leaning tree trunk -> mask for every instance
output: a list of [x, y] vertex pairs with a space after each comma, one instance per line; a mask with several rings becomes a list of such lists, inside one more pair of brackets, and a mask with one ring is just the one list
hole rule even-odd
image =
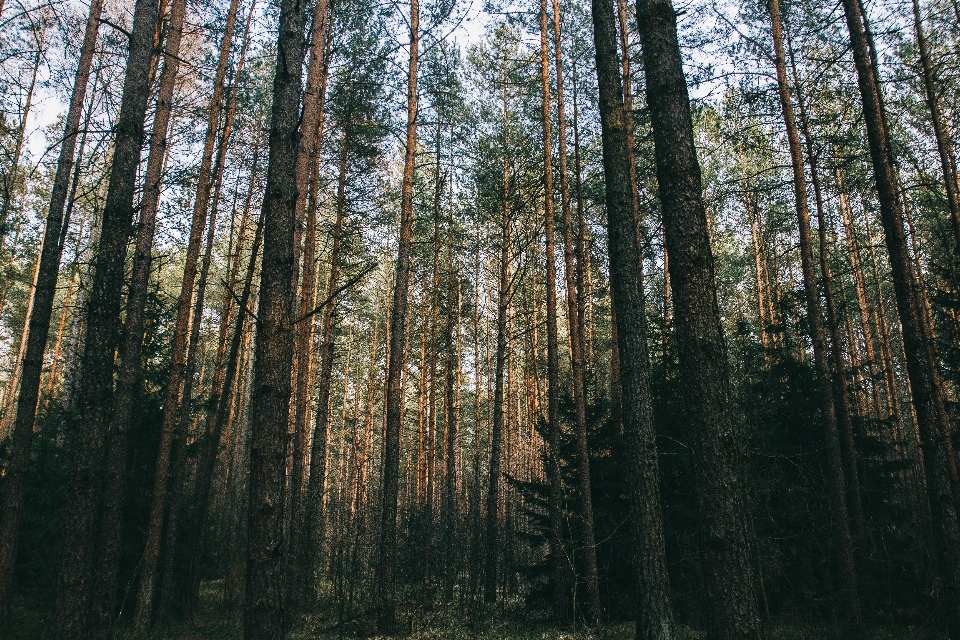
[[12, 434], [10, 457], [5, 470], [5, 485], [3, 503], [3, 516], [0, 520], [0, 618], [10, 613], [17, 553], [18, 534], [23, 502], [24, 478], [29, 460], [33, 427], [39, 394], [40, 379], [60, 264], [69, 218], [63, 219], [81, 119], [103, 5], [103, 0], [94, 0], [91, 3], [64, 129], [45, 227], [31, 309], [27, 326], [26, 347], [21, 365], [20, 385]]
[[147, 537], [141, 568], [138, 597], [134, 617], [139, 626], [148, 624], [153, 614], [154, 596], [164, 517], [167, 501], [167, 487], [170, 473], [173, 444], [181, 414], [182, 394], [187, 367], [193, 294], [203, 234], [206, 225], [211, 186], [211, 166], [223, 99], [224, 83], [235, 21], [237, 0], [231, 0], [231, 8], [221, 43], [219, 57], [214, 79], [205, 139], [201, 157], [189, 239], [186, 254], [171, 348], [171, 365], [165, 396], [159, 448], [153, 486]]
[[[220, 447], [220, 442], [230, 414], [228, 407], [231, 401], [231, 395], [237, 375], [240, 349], [246, 317], [249, 313], [248, 306], [257, 257], [262, 243], [263, 216], [258, 219], [242, 291], [237, 301], [237, 314], [236, 327], [230, 341], [221, 380], [215, 385], [211, 395], [201, 453], [198, 459], [193, 500], [195, 507], [192, 542], [194, 548], [190, 554], [187, 587], [190, 591], [186, 596], [186, 611], [192, 611], [199, 596], [200, 568], [206, 531], [206, 522], [211, 508], [210, 499], [214, 470]], [[250, 203], [250, 197], [257, 179], [258, 167], [258, 147], [255, 147], [245, 212]], [[241, 257], [238, 251], [237, 264]]]
[[830, 481], [839, 556], [840, 580], [848, 623], [855, 629], [860, 627], [859, 603], [853, 543], [847, 497], [847, 473], [844, 468], [837, 414], [834, 402], [828, 341], [819, 294], [813, 250], [803, 153], [786, 72], [786, 62], [779, 5], [779, 0], [769, 0], [775, 66], [781, 110], [786, 130], [792, 168], [796, 210], [798, 219], [802, 277], [814, 356], [814, 361], [820, 410], [825, 429], [826, 463]]
[[417, 84], [419, 53], [419, 0], [411, 0], [410, 13], [410, 52], [408, 74], [406, 143], [401, 194], [400, 224], [396, 270], [391, 315], [387, 375], [381, 531], [377, 573], [378, 581], [378, 627], [381, 632], [392, 633], [396, 625], [395, 569], [397, 550], [397, 520], [399, 473], [400, 433], [403, 412], [402, 405], [401, 380], [405, 361], [413, 218], [413, 197], [417, 134]]
[[250, 457], [247, 570], [244, 625], [246, 640], [274, 640], [283, 637], [285, 625], [283, 589], [284, 550], [283, 537], [287, 445], [293, 351], [293, 291], [295, 212], [298, 193], [295, 171], [298, 144], [302, 69], [306, 49], [304, 31], [308, 5], [302, 0], [282, 0], [279, 20], [278, 57], [273, 86], [273, 98], [269, 139], [269, 160], [262, 212], [264, 219], [263, 255], [256, 332], [255, 358], [251, 402], [251, 452]]
[[120, 559], [122, 511], [126, 476], [128, 442], [137, 388], [140, 381], [144, 315], [150, 274], [152, 251], [164, 164], [167, 158], [167, 138], [180, 59], [179, 55], [186, 2], [180, 1], [172, 4], [168, 35], [164, 50], [164, 67], [161, 75], [145, 176], [144, 196], [141, 202], [140, 215], [127, 302], [123, 341], [107, 454], [107, 482], [104, 488], [103, 511], [100, 526], [92, 623], [98, 626], [100, 633], [106, 633], [112, 623], [116, 596], [116, 582]]
[[676, 26], [677, 15], [670, 0], [638, 0], [637, 8], [646, 82], [647, 101], [651, 116], [662, 214], [670, 260], [669, 267], [674, 306], [684, 312], [675, 314], [675, 333], [681, 390], [686, 408], [684, 418], [690, 428], [693, 469], [697, 493], [708, 636], [712, 638], [761, 638], [754, 569], [756, 561], [749, 531], [746, 493], [742, 473], [742, 445], [731, 415], [730, 387], [726, 353], [718, 304], [714, 264], [703, 198], [701, 174], [694, 141], [688, 93], [683, 71]]
[[75, 424], [82, 424], [64, 529], [63, 556], [58, 579], [56, 614], [58, 633], [64, 637], [82, 637], [86, 634], [95, 536], [108, 427], [112, 418], [114, 354], [117, 344], [127, 242], [133, 215], [133, 200], [144, 135], [144, 118], [150, 91], [149, 74], [154, 45], [153, 39], [158, 9], [156, 0], [138, 0], [135, 5], [128, 58], [113, 148], [113, 154], [87, 311], [85, 344], [81, 362]]
[[854, 56], [872, 162], [900, 320], [909, 378], [921, 441], [921, 448], [933, 521], [940, 578], [942, 582], [942, 611], [951, 637], [960, 637], [960, 532], [951, 482], [948, 440], [951, 430], [950, 417], [945, 404], [942, 379], [931, 329], [925, 319], [923, 296], [911, 258], [903, 223], [904, 213], [879, 83], [879, 72], [873, 58], [862, 5], [858, 0], [842, 0]]
[[594, 0], [593, 13], [600, 106], [602, 142], [612, 286], [617, 312], [621, 386], [621, 422], [626, 443], [633, 561], [637, 579], [637, 613], [636, 638], [646, 640], [668, 640], [673, 637], [673, 619], [665, 552], [660, 494], [658, 461], [649, 377], [650, 366], [646, 336], [646, 319], [641, 255], [636, 232], [635, 201], [631, 184], [628, 129], [633, 125], [624, 107], [621, 79], [618, 67], [615, 18], [612, 5], [604, 0]]
[[944, 121], [944, 116], [936, 86], [936, 79], [923, 26], [919, 0], [912, 0], [914, 27], [927, 107], [929, 110], [944, 179], [944, 185], [951, 217], [952, 229], [954, 233], [955, 251], [960, 253], [960, 197], [958, 180], [952, 146]]

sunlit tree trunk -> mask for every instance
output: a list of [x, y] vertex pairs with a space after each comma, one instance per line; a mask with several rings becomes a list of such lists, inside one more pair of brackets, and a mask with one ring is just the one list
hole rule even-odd
[[395, 569], [397, 550], [397, 522], [400, 440], [400, 429], [403, 415], [402, 406], [401, 379], [405, 361], [409, 286], [411, 266], [414, 179], [417, 138], [417, 84], [419, 53], [419, 0], [411, 0], [410, 13], [410, 50], [408, 74], [406, 140], [401, 196], [400, 226], [393, 301], [390, 313], [389, 344], [386, 396], [382, 510], [380, 547], [377, 571], [378, 585], [378, 627], [381, 632], [392, 633], [396, 625]]

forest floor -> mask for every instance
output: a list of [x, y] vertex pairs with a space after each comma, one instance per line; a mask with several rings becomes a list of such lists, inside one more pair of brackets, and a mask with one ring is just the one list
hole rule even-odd
[[[547, 623], [525, 618], [517, 611], [491, 609], [471, 620], [458, 608], [406, 606], [397, 611], [402, 632], [395, 637], [405, 640], [634, 640], [633, 622], [606, 624], [594, 629], [579, 627], [559, 629]], [[233, 640], [243, 638], [242, 611], [237, 607], [224, 606], [221, 598], [214, 596], [211, 589], [203, 589], [200, 608], [193, 620], [157, 624], [146, 630], [133, 629], [129, 613], [122, 613], [114, 631], [114, 640]], [[353, 639], [376, 640], [384, 637], [372, 633], [372, 619], [360, 617], [337, 622], [338, 617], [332, 606], [329, 611], [302, 617], [293, 624], [286, 637], [290, 640], [340, 640]], [[15, 603], [9, 625], [0, 623], [0, 640], [32, 640], [53, 637], [50, 612], [27, 606], [19, 599]], [[785, 620], [767, 627], [767, 640], [847, 640], [848, 636], [839, 627], [820, 621]], [[946, 633], [935, 629], [903, 626], [899, 627], [875, 627], [864, 631], [859, 640], [946, 640]], [[677, 629], [676, 640], [706, 640], [704, 633], [681, 624]]]
[[[491, 619], [466, 626], [450, 623], [408, 630], [396, 637], [406, 640], [631, 640], [635, 637], [633, 623], [608, 624], [595, 629], [558, 629], [547, 624]], [[189, 622], [159, 624], [146, 631], [136, 630], [120, 621], [113, 640], [230, 640], [243, 638], [240, 612], [208, 611]], [[335, 640], [360, 638], [374, 640], [382, 637], [371, 633], [360, 624], [344, 624], [333, 626], [328, 620], [301, 620], [286, 636], [291, 640]], [[0, 625], [0, 640], [34, 640], [51, 636], [48, 622], [43, 615], [16, 607], [10, 626]], [[821, 624], [799, 624], [794, 622], [768, 627], [768, 640], [846, 640], [847, 636], [837, 627]], [[913, 627], [876, 628], [865, 631], [860, 640], [946, 640], [946, 633]], [[705, 640], [705, 634], [680, 624], [676, 640]]]

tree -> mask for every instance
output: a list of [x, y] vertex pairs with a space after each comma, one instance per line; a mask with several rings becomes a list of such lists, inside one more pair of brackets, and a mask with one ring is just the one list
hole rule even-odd
[[671, 289], [675, 308], [685, 310], [676, 316], [676, 340], [681, 391], [687, 408], [684, 417], [690, 431], [700, 525], [708, 635], [713, 638], [762, 637], [754, 576], [755, 558], [748, 530], [748, 513], [742, 477], [742, 445], [731, 415], [729, 373], [717, 299], [715, 270], [702, 194], [701, 172], [694, 143], [688, 92], [683, 72], [677, 33], [677, 15], [670, 0], [638, 0], [637, 13], [656, 158], [658, 188], [668, 251]]

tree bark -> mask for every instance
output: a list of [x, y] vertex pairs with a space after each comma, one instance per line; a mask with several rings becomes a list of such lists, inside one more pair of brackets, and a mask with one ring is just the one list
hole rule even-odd
[[[825, 426], [826, 466], [829, 474], [839, 555], [840, 578], [848, 624], [855, 630], [861, 625], [853, 540], [848, 506], [848, 474], [856, 472], [844, 467], [840, 431], [834, 399], [829, 347], [818, 290], [816, 269], [813, 256], [812, 240], [803, 153], [786, 72], [786, 61], [779, 4], [779, 0], [768, 0], [774, 50], [773, 61], [777, 76], [780, 107], [786, 130], [792, 169], [796, 212], [798, 220], [802, 275], [811, 340], [813, 345], [814, 361], [821, 418]], [[823, 274], [825, 282], [828, 274], [825, 270]], [[856, 464], [856, 458], [848, 463]], [[825, 257], [821, 256], [825, 267]]]
[[350, 131], [345, 131], [342, 143], [338, 178], [335, 222], [331, 232], [332, 242], [329, 273], [326, 290], [327, 305], [324, 310], [321, 326], [319, 380], [316, 415], [310, 461], [310, 475], [307, 487], [306, 511], [303, 535], [302, 562], [309, 563], [308, 581], [314, 581], [320, 564], [316, 559], [309, 559], [309, 550], [313, 548], [314, 554], [319, 554], [323, 540], [323, 507], [330, 419], [330, 396], [335, 350], [335, 321], [336, 302], [334, 298], [338, 289], [346, 211], [346, 182]]
[[[184, 383], [187, 372], [191, 317], [193, 306], [195, 281], [212, 185], [210, 174], [223, 97], [224, 83], [235, 21], [238, 0], [231, 0], [214, 80], [205, 140], [201, 158], [190, 232], [186, 254], [171, 348], [171, 363], [164, 404], [160, 443], [153, 486], [147, 538], [142, 562], [137, 603], [134, 618], [138, 626], [146, 626], [152, 617], [162, 530], [167, 501], [167, 489], [171, 464], [171, 452], [182, 415], [181, 410]], [[175, 29], [171, 10], [171, 32]]]
[[693, 469], [697, 490], [708, 638], [762, 638], [754, 574], [756, 563], [749, 533], [746, 491], [742, 479], [742, 444], [732, 419], [728, 368], [717, 297], [714, 263], [702, 193], [701, 174], [694, 142], [688, 93], [682, 67], [676, 24], [677, 16], [670, 0], [638, 0], [637, 9], [646, 80], [647, 101], [651, 113], [659, 189], [667, 245], [672, 293], [676, 310], [675, 329], [681, 391], [686, 408], [684, 418], [690, 428]]
[[389, 333], [389, 350], [387, 366], [382, 510], [380, 550], [376, 575], [378, 579], [378, 628], [383, 633], [392, 633], [396, 626], [395, 568], [397, 551], [397, 523], [400, 439], [400, 429], [403, 416], [401, 382], [405, 360], [413, 217], [413, 197], [417, 134], [417, 84], [419, 53], [419, 0], [411, 0], [410, 13], [410, 50], [408, 74], [406, 140], [401, 196], [400, 224], [397, 259]]
[[[307, 192], [299, 191], [294, 215], [299, 226], [306, 216], [306, 232], [302, 260], [303, 273], [300, 297], [299, 316], [303, 318], [314, 309], [316, 294], [316, 188], [320, 128], [323, 118], [327, 79], [330, 11], [327, 0], [320, 0], [315, 4], [310, 36], [310, 51], [301, 119], [301, 137], [295, 168], [298, 187], [307, 186]], [[295, 340], [295, 358], [293, 422], [294, 446], [291, 474], [291, 558], [302, 558], [297, 547], [305, 542], [303, 526], [304, 522], [303, 491], [307, 464], [310, 433], [309, 422], [309, 408], [313, 375], [313, 339], [316, 317], [300, 321]], [[299, 595], [301, 581], [306, 575], [292, 566], [289, 574], [293, 582], [292, 596], [296, 599]]]
[[[250, 313], [248, 307], [257, 257], [262, 243], [263, 227], [263, 215], [258, 219], [243, 287], [237, 302], [237, 314], [236, 327], [232, 336], [220, 385], [215, 384], [210, 400], [202, 452], [198, 460], [194, 491], [195, 517], [192, 540], [193, 550], [190, 555], [187, 588], [191, 590], [186, 596], [186, 612], [192, 611], [199, 594], [200, 578], [199, 565], [202, 558], [207, 520], [211, 505], [210, 500], [214, 469], [220, 447], [220, 442], [230, 414], [228, 409], [238, 370], [239, 355], [246, 316]], [[255, 146], [247, 203], [256, 183], [258, 171], [259, 147]]]
[[114, 355], [117, 344], [122, 290], [127, 244], [133, 213], [133, 199], [144, 134], [144, 119], [150, 90], [149, 73], [154, 45], [153, 39], [158, 9], [156, 0], [138, 0], [135, 4], [129, 51], [113, 148], [113, 155], [95, 262], [95, 267], [86, 313], [86, 337], [81, 363], [75, 424], [85, 427], [79, 431], [79, 442], [62, 544], [64, 553], [58, 578], [56, 613], [58, 633], [64, 637], [82, 637], [88, 632], [87, 621], [90, 602], [91, 573], [95, 549], [94, 540], [103, 472], [107, 433], [112, 416]]
[[264, 233], [251, 411], [252, 432], [249, 487], [247, 578], [244, 626], [246, 640], [275, 640], [283, 637], [285, 626], [283, 588], [284, 550], [283, 537], [287, 445], [293, 351], [293, 288], [295, 219], [298, 190], [295, 173], [299, 134], [300, 99], [302, 91], [302, 70], [305, 54], [304, 30], [308, 5], [302, 0], [282, 0], [279, 19], [278, 58], [273, 87], [267, 180], [263, 203]]
[[646, 334], [646, 320], [642, 262], [636, 227], [635, 190], [630, 169], [630, 146], [632, 121], [624, 103], [623, 86], [617, 62], [616, 20], [612, 5], [604, 0], [594, 0], [592, 7], [600, 104], [602, 146], [613, 298], [616, 306], [618, 350], [620, 354], [621, 421], [626, 448], [633, 561], [637, 580], [636, 638], [646, 640], [667, 640], [673, 637], [673, 619], [663, 531], [658, 458], [649, 378], [650, 368]]
[[93, 604], [94, 618], [91, 622], [98, 627], [98, 634], [107, 634], [112, 623], [116, 596], [116, 581], [120, 558], [122, 511], [125, 487], [129, 434], [140, 377], [144, 314], [151, 267], [152, 250], [165, 161], [168, 149], [167, 140], [174, 92], [180, 60], [179, 56], [186, 2], [175, 1], [172, 6], [168, 36], [164, 48], [164, 67], [161, 75], [145, 176], [144, 196], [142, 200], [127, 303], [123, 342], [114, 400], [114, 410], [108, 442], [107, 465], [108, 480], [104, 490], [103, 510], [98, 543], [97, 581]]
[[960, 637], [960, 532], [951, 482], [948, 440], [950, 433], [950, 418], [945, 403], [941, 374], [936, 357], [936, 346], [925, 318], [923, 295], [911, 259], [903, 223], [904, 211], [897, 181], [876, 63], [871, 51], [871, 44], [862, 7], [858, 0], [842, 0], [853, 51], [872, 162], [900, 320], [909, 377], [921, 440], [922, 457], [928, 483], [927, 489], [932, 511], [939, 571], [942, 582], [941, 607], [951, 637]]
[[[90, 7], [63, 134], [45, 227], [26, 335], [21, 338], [27, 342], [21, 366], [20, 384], [12, 434], [10, 458], [5, 470], [4, 515], [0, 522], [0, 619], [10, 614], [18, 545], [18, 536], [23, 503], [24, 479], [29, 461], [33, 427], [39, 395], [40, 378], [55, 294], [60, 262], [69, 221], [64, 214], [79, 129], [103, 5], [102, 0], [92, 0]], [[14, 390], [12, 379], [8, 393]]]

